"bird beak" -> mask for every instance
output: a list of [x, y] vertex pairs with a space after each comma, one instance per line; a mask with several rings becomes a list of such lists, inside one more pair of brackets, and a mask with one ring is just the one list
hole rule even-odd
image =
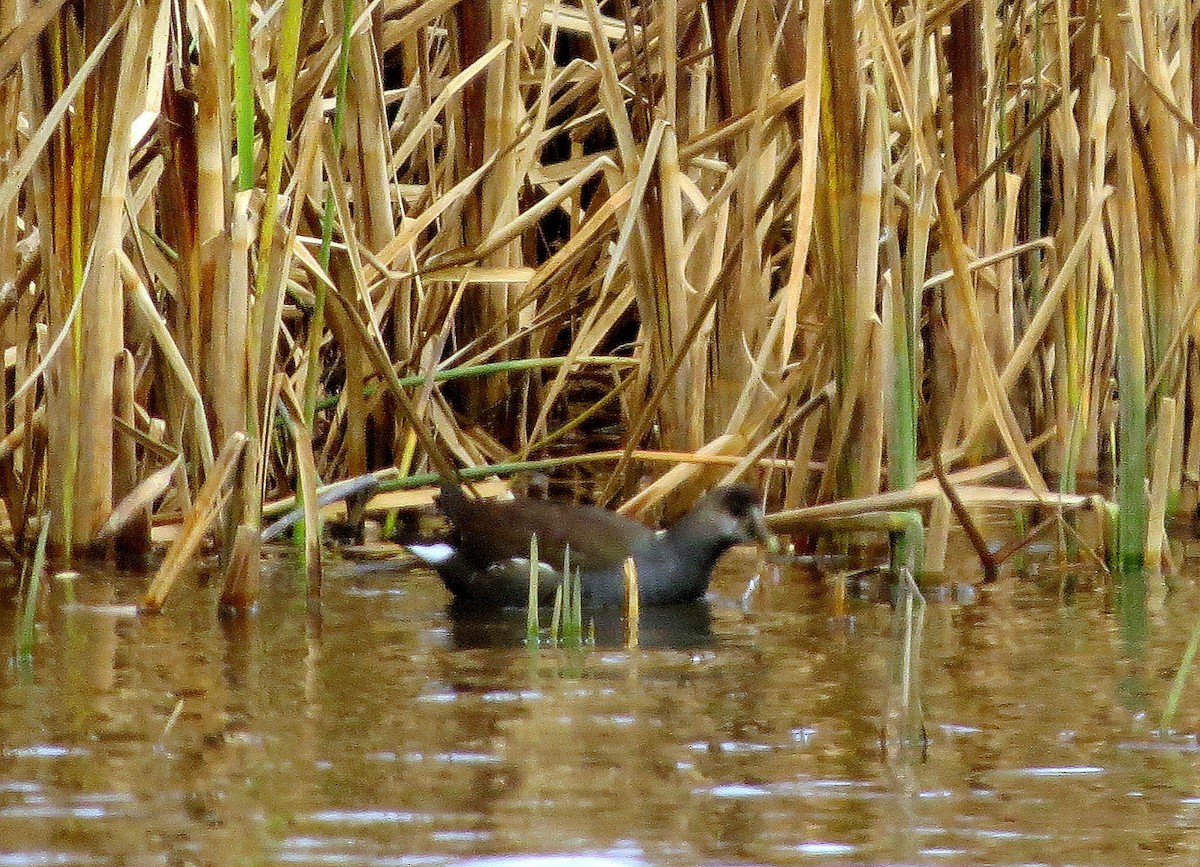
[[752, 534], [766, 549], [770, 554], [778, 554], [781, 550], [781, 544], [779, 538], [770, 531], [766, 524], [764, 512], [759, 508], [755, 508], [751, 513], [750, 517]]

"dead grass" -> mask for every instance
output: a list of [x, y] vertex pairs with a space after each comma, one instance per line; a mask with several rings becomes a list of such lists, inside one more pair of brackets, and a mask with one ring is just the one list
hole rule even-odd
[[[51, 543], [60, 550], [111, 544], [101, 528], [137, 484], [182, 458], [154, 518], [208, 526], [195, 507], [227, 509], [216, 530], [237, 569], [249, 570], [263, 502], [397, 463], [404, 474], [611, 449], [616, 456], [575, 469], [592, 497], [625, 500], [657, 466], [637, 456], [645, 448], [708, 456], [664, 476], [637, 505], [732, 474], [754, 473], [777, 507], [802, 510], [838, 501], [911, 503], [941, 494], [919, 460], [935, 447], [957, 468], [1006, 459], [1036, 502], [1065, 505], [1080, 479], [1109, 476], [1106, 456], [1118, 455], [1140, 498], [1154, 442], [1151, 550], [1157, 559], [1167, 502], [1193, 505], [1200, 464], [1196, 383], [1200, 6], [1185, 3], [789, 2], [664, 0], [653, 4], [383, 0], [351, 6], [344, 101], [337, 98], [344, 8], [333, 0], [249, 5], [249, 112], [238, 113], [234, 53], [238, 2], [45, 2], [0, 7], [0, 335], [5, 351], [0, 496], [18, 542], [36, 538], [35, 515], [51, 512]], [[435, 374], [487, 364], [486, 373], [435, 385]], [[213, 443], [239, 443], [236, 467], [215, 459]], [[333, 228], [326, 266], [320, 238], [327, 208]], [[288, 397], [293, 427], [277, 424], [280, 394]], [[544, 368], [502, 363], [551, 358]]]

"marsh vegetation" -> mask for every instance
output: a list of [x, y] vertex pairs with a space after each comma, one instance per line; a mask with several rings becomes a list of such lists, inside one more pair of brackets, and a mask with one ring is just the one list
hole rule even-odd
[[0, 6], [0, 335], [5, 351], [0, 491], [16, 548], [27, 549], [47, 515], [51, 550], [145, 549], [154, 523], [183, 523], [168, 561], [177, 566], [208, 536], [225, 551], [227, 602], [255, 597], [262, 523], [301, 490], [312, 522], [320, 486], [377, 471], [399, 481], [460, 466], [554, 466], [593, 499], [647, 512], [677, 490], [751, 472], [766, 489], [778, 530], [896, 525], [918, 509], [928, 570], [941, 568], [952, 518], [985, 507], [1063, 511], [1115, 501], [1117, 562], [1161, 562], [1166, 515], [1194, 503], [1200, 463], [1196, 376], [1200, 26], [1195, 2], [662, 1], [658, 3], [294, 0], [279, 2], [42, 2]]

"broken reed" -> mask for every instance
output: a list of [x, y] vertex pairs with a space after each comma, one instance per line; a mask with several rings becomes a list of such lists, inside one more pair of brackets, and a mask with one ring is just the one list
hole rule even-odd
[[[26, 17], [0, 7], [0, 257], [0, 334], [7, 364], [0, 492], [15, 536], [28, 541], [30, 516], [51, 510], [52, 547], [90, 547], [116, 504], [156, 470], [184, 458], [156, 519], [181, 519], [216, 470], [214, 446], [245, 433], [244, 456], [205, 497], [229, 567], [227, 602], [254, 597], [263, 500], [291, 495], [309, 462], [320, 485], [398, 462], [412, 473], [538, 457], [538, 442], [586, 451], [596, 430], [623, 430], [625, 452], [593, 482], [612, 500], [628, 481], [635, 447], [731, 459], [730, 477], [772, 458], [760, 475], [782, 507], [886, 497], [929, 481], [927, 455], [939, 448], [950, 477], [1000, 457], [1038, 498], [1102, 475], [1104, 455], [1117, 456], [1119, 562], [1137, 565], [1147, 544], [1146, 479], [1146, 431], [1174, 430], [1158, 491], [1188, 505], [1200, 474], [1195, 341], [1198, 229], [1196, 14], [1191, 5], [1098, 0], [1070, 16], [1065, 4], [862, 2], [576, 4], [360, 2], [40, 4]], [[514, 370], [442, 388], [439, 374], [528, 357], [556, 359], [556, 370]], [[272, 422], [281, 393], [298, 397], [303, 423], [292, 438]], [[128, 350], [134, 372], [119, 424], [113, 422], [117, 357]], [[934, 498], [928, 548], [943, 551], [950, 511]], [[670, 485], [716, 482], [711, 465], [694, 464]], [[591, 357], [623, 355], [627, 367], [597, 367]]]

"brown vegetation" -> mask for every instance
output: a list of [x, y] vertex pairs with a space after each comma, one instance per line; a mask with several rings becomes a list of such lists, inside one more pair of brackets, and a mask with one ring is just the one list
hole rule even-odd
[[[790, 508], [905, 491], [930, 471], [916, 460], [938, 448], [949, 470], [999, 458], [1039, 500], [1103, 473], [1103, 455], [1121, 454], [1123, 479], [1140, 500], [1147, 473], [1145, 426], [1158, 432], [1155, 490], [1160, 504], [1200, 476], [1196, 389], [1200, 21], [1196, 2], [915, 0], [580, 2], [280, 1], [17, 2], [0, 5], [0, 335], [5, 351], [0, 491], [16, 540], [30, 540], [33, 517], [50, 513], [52, 545], [93, 546], [117, 504], [135, 494], [122, 545], [144, 545], [153, 495], [138, 483], [173, 465], [160, 515], [190, 516], [189, 533], [215, 526], [237, 568], [254, 572], [263, 500], [396, 464], [403, 474], [617, 448], [613, 460], [589, 464], [600, 499], [631, 490], [646, 464], [631, 451], [646, 447], [700, 458], [653, 490], [742, 473], [757, 462], [775, 505]], [[236, 35], [249, 27], [247, 75], [237, 76]], [[276, 424], [283, 394], [293, 426]]]

